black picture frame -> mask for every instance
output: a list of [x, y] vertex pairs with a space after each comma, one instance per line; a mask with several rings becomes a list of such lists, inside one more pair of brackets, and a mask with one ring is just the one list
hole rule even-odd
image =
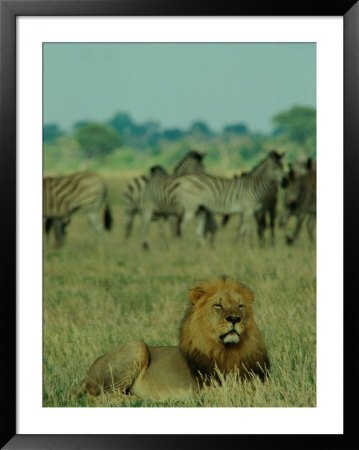
[[[1, 446], [7, 449], [68, 449], [73, 448], [96, 449], [179, 449], [188, 448], [248, 445], [248, 440], [253, 445], [268, 445], [268, 440], [277, 447], [288, 445], [288, 440], [295, 440], [298, 444], [311, 447], [318, 444], [319, 439], [328, 439], [336, 447], [344, 448], [349, 441], [354, 427], [355, 414], [345, 416], [344, 435], [221, 435], [16, 435], [16, 223], [16, 25], [16, 17], [23, 16], [218, 16], [342, 16], [344, 20], [344, 233], [347, 237], [344, 241], [344, 284], [347, 295], [351, 291], [357, 265], [352, 263], [357, 246], [358, 222], [356, 218], [355, 193], [359, 154], [356, 150], [358, 146], [359, 120], [359, 2], [355, 0], [345, 0], [334, 2], [304, 0], [297, 2], [260, 0], [231, 2], [224, 0], [220, 2], [174, 0], [0, 0], [0, 48], [1, 52], [0, 111], [0, 154], [2, 209], [1, 253], [2, 257], [2, 343], [1, 373], [2, 381], [2, 401]], [[351, 410], [350, 404], [354, 399], [350, 393], [356, 361], [349, 356], [353, 350], [348, 343], [353, 337], [356, 301], [355, 296], [345, 304], [345, 386], [345, 411]]]

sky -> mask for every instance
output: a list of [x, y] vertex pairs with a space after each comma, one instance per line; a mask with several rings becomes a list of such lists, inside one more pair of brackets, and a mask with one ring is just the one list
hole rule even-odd
[[112, 118], [117, 113], [127, 112], [137, 124], [152, 120], [160, 122], [162, 128], [178, 128], [187, 129], [193, 121], [200, 120], [206, 122], [212, 130], [219, 132], [227, 125], [239, 123], [246, 124], [250, 130], [267, 133], [273, 130], [272, 117], [279, 112], [287, 110], [295, 105], [316, 107], [316, 47], [314, 43], [217, 43], [191, 44], [170, 43], [166, 44], [134, 43], [46, 43], [43, 49], [43, 104], [44, 124], [55, 123], [68, 132], [75, 122], [86, 120], [103, 122]]

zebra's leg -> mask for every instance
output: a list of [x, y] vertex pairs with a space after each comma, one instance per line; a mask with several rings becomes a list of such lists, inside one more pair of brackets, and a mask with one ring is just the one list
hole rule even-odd
[[151, 209], [144, 209], [142, 212], [141, 236], [141, 243], [142, 247], [144, 250], [148, 250], [149, 246], [147, 240], [148, 232], [149, 228], [152, 218], [153, 214]]
[[311, 243], [313, 243], [315, 242], [314, 237], [315, 216], [316, 215], [311, 215], [308, 217], [307, 224], [307, 229], [308, 235], [310, 239]]
[[241, 229], [243, 225], [243, 213], [239, 213], [239, 218], [237, 232], [237, 241], [239, 242], [241, 238]]
[[226, 226], [226, 225], [228, 222], [231, 216], [228, 213], [227, 215], [223, 215], [222, 218], [222, 225], [223, 227]]
[[185, 231], [190, 221], [191, 221], [195, 214], [194, 211], [190, 210], [186, 210], [182, 216], [181, 216], [182, 218], [180, 226], [181, 228], [181, 233], [183, 234]]
[[280, 216], [279, 223], [279, 227], [282, 228], [286, 229], [291, 213], [288, 208], [284, 207], [284, 208]]
[[291, 219], [292, 214], [291, 213], [285, 206], [279, 217], [279, 222], [278, 224], [280, 229], [283, 229], [286, 241], [287, 241], [288, 227], [289, 222]]
[[96, 239], [98, 244], [103, 244], [103, 225], [98, 211], [95, 212], [93, 211], [87, 213], [89, 223], [92, 228], [94, 233], [94, 238], [96, 242]]
[[135, 214], [137, 214], [133, 211], [126, 211], [125, 233], [125, 237], [127, 240], [130, 236], [132, 232], [134, 222]]
[[112, 215], [108, 201], [107, 201], [105, 205], [105, 208], [103, 212], [103, 225], [105, 230], [110, 231], [112, 227], [113, 223]]
[[204, 234], [205, 237], [208, 233], [210, 236], [209, 240], [211, 245], [213, 246], [214, 242], [215, 235], [218, 229], [217, 223], [213, 213], [209, 212], [211, 211], [206, 211], [205, 219]]
[[181, 237], [181, 229], [180, 224], [181, 226], [181, 216], [176, 216], [178, 215], [173, 216], [173, 215], [169, 217], [169, 219], [172, 236], [176, 238], [179, 237]]
[[238, 242], [244, 243], [243, 242], [246, 235], [248, 237], [251, 236], [252, 222], [252, 212], [248, 213], [248, 212], [241, 214], [241, 218], [240, 225], [238, 229]]
[[257, 232], [260, 246], [263, 247], [265, 243], [264, 238], [264, 234], [266, 227], [266, 219], [264, 211], [263, 212], [262, 210], [255, 213], [255, 217], [257, 224]]
[[53, 227], [53, 222], [54, 222], [52, 218], [44, 218], [43, 221], [43, 230], [44, 244], [44, 248], [45, 248], [49, 247], [50, 241], [50, 232]]
[[202, 210], [197, 213], [196, 218], [197, 225], [196, 226], [196, 232], [198, 245], [201, 246], [203, 245], [205, 241], [204, 236], [205, 227], [206, 223], [206, 211]]
[[[166, 217], [160, 217], [158, 221], [158, 227], [160, 242], [165, 249], [168, 249], [169, 247], [166, 231], [165, 227], [165, 223], [167, 223], [167, 219], [169, 219], [165, 216]], [[172, 229], [172, 220], [171, 222], [172, 216], [171, 218], [170, 216], [169, 221], [171, 227]]]
[[271, 238], [271, 244], [274, 248], [275, 244], [275, 223], [276, 213], [275, 209], [271, 209], [269, 212], [270, 220]]
[[297, 220], [295, 229], [292, 236], [293, 237], [287, 236], [286, 240], [288, 245], [292, 245], [295, 241], [297, 238], [299, 234], [303, 223], [304, 217], [304, 215], [302, 214], [298, 216], [297, 215]]
[[70, 220], [66, 221], [65, 221], [61, 219], [56, 219], [53, 221], [55, 240], [55, 245], [56, 247], [60, 247], [65, 244], [66, 236], [66, 228]]
[[176, 228], [175, 233], [178, 238], [182, 237], [181, 222], [182, 224], [182, 215], [180, 215], [176, 217]]

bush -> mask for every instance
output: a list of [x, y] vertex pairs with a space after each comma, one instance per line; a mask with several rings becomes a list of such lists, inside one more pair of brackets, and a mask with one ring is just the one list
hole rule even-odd
[[75, 133], [75, 138], [83, 150], [87, 157], [103, 156], [112, 153], [114, 150], [122, 145], [122, 139], [115, 130], [106, 125], [95, 123], [88, 123], [78, 128]]

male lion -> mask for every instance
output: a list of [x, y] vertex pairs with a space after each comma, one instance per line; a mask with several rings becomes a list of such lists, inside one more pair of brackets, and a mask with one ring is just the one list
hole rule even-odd
[[119, 345], [106, 354], [100, 357], [93, 363], [76, 392], [78, 396], [87, 392], [93, 395], [98, 395], [102, 392], [118, 390], [123, 394], [134, 394], [143, 399], [161, 401], [170, 398], [180, 398], [184, 394], [198, 390], [204, 383], [208, 384], [221, 373], [225, 376], [232, 371], [237, 371], [241, 379], [249, 378], [256, 374], [263, 381], [270, 366], [265, 344], [261, 334], [253, 319], [252, 304], [254, 297], [252, 290], [235, 280], [222, 275], [222, 277], [200, 283], [190, 291], [191, 303], [182, 323], [180, 333], [180, 346], [148, 347], [143, 341], [133, 341]]

